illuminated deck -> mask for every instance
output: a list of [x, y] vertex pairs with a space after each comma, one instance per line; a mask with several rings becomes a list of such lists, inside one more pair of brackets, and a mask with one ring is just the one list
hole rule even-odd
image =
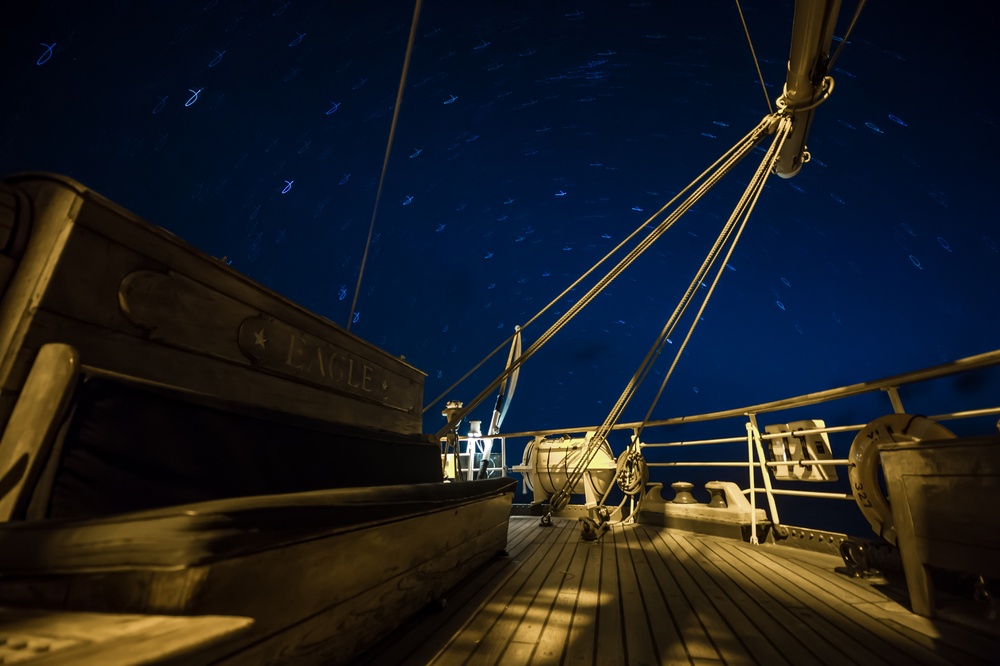
[[449, 595], [445, 609], [426, 612], [386, 639], [360, 662], [364, 664], [582, 664], [609, 665], [712, 663], [750, 664], [995, 663], [1000, 656], [1000, 639], [959, 625], [913, 615], [906, 606], [905, 591], [901, 603], [871, 585], [833, 572], [840, 558], [782, 547], [754, 547], [740, 542], [641, 525], [616, 528], [597, 543], [581, 541], [576, 521], [556, 519], [552, 528], [541, 527], [536, 517], [511, 517], [508, 557], [496, 560]]

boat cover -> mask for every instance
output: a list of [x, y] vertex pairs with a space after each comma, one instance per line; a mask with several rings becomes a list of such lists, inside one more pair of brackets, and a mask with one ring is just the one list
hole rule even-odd
[[232, 498], [89, 519], [13, 522], [0, 525], [0, 571], [3, 575], [67, 573], [149, 567], [190, 567], [310, 540], [405, 520], [412, 516], [436, 512], [514, 492], [516, 481], [508, 478], [448, 483], [437, 483], [325, 490], [290, 494]]

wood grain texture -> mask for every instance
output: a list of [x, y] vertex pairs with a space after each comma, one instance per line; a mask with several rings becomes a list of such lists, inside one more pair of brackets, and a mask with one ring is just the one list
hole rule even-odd
[[839, 558], [802, 553], [778, 546], [752, 546], [743, 542], [643, 525], [614, 527], [600, 542], [581, 541], [575, 521], [556, 518], [554, 528], [539, 528], [535, 517], [512, 517], [511, 534], [537, 534], [522, 544], [518, 556], [499, 564], [490, 590], [466, 597], [464, 607], [447, 609], [452, 618], [466, 618], [466, 622], [437, 623], [436, 630], [425, 632], [423, 622], [414, 622], [389, 638], [396, 650], [369, 653], [360, 664], [512, 665], [638, 663], [673, 664], [770, 663], [847, 665], [875, 663], [952, 664], [994, 663], [1000, 651], [1000, 637], [941, 621], [919, 617], [870, 584], [835, 573]]
[[883, 444], [879, 448], [891, 499], [891, 507], [912, 608], [919, 615], [931, 617], [935, 614], [935, 588], [928, 565], [979, 575], [1000, 577], [1000, 514], [995, 509], [1000, 503], [1000, 436], [983, 437], [925, 442]]
[[90, 613], [54, 611], [31, 611], [0, 607], [0, 663], [17, 663], [24, 661], [43, 666], [61, 666], [75, 664], [113, 664], [124, 666], [154, 663], [200, 663], [200, 659], [194, 655], [224, 645], [249, 629], [254, 621], [245, 617], [218, 616], [178, 617], [173, 616]]

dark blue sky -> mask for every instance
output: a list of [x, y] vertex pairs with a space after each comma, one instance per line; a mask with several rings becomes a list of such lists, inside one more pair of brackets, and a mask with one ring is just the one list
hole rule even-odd
[[[428, 372], [426, 399], [436, 396], [758, 122], [767, 111], [733, 2], [463, 2], [426, 0], [353, 331]], [[342, 325], [346, 324], [374, 201], [413, 9], [407, 2], [272, 0], [102, 3], [43, 1], [4, 4], [0, 48], [5, 99], [0, 111], [0, 171], [61, 171], [213, 255], [232, 258], [232, 267]], [[1000, 242], [995, 203], [1000, 122], [993, 80], [999, 64], [985, 2], [870, 3], [834, 71], [837, 89], [817, 113], [809, 143], [814, 158], [793, 181], [772, 180], [701, 324], [654, 417], [732, 407], [879, 377], [996, 348], [1000, 299]], [[750, 174], [745, 163], [527, 367], [505, 427], [509, 430], [600, 423], [655, 337]], [[772, 101], [781, 89], [787, 56], [792, 3], [750, 2], [745, 7]], [[501, 368], [496, 364], [452, 397], [467, 400]], [[967, 391], [979, 406], [998, 394], [995, 382]], [[640, 418], [649, 404], [646, 395], [625, 417]], [[436, 406], [424, 422], [429, 431], [441, 425]], [[553, 318], [524, 332], [529, 344]]]

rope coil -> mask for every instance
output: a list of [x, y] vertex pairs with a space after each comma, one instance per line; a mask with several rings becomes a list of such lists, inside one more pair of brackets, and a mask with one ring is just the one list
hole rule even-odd
[[649, 477], [649, 471], [645, 459], [637, 448], [630, 448], [619, 457], [616, 470], [616, 480], [619, 487], [626, 495], [635, 495], [641, 492], [645, 487]]

